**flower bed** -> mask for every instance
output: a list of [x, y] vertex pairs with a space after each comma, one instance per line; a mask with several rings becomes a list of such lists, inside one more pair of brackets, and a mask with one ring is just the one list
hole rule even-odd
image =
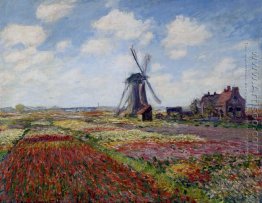
[[[208, 202], [208, 197], [211, 201], [218, 202], [259, 202], [259, 194], [262, 194], [262, 170], [259, 164], [262, 155], [256, 152], [259, 147], [253, 142], [246, 143], [239, 140], [210, 140], [210, 136], [205, 139], [192, 134], [180, 135], [163, 135], [159, 133], [146, 132], [142, 130], [154, 130], [158, 131], [157, 127], [160, 126], [161, 122], [144, 123], [138, 122], [134, 119], [115, 119], [105, 123], [102, 115], [96, 120], [90, 117], [88, 122], [64, 115], [54, 119], [49, 120], [66, 119], [48, 123], [39, 116], [35, 122], [31, 119], [26, 120], [25, 124], [29, 123], [30, 131], [13, 148], [13, 140], [21, 138], [11, 139], [7, 134], [17, 132], [7, 128], [6, 120], [1, 126], [5, 126], [2, 131], [0, 126], [0, 141], [9, 137], [8, 142], [0, 146], [0, 201], [35, 202], [117, 202], [194, 202], [193, 198], [201, 202]], [[116, 123], [123, 122], [128, 126], [134, 125], [141, 130], [128, 130], [116, 126], [112, 122]], [[21, 120], [21, 127], [25, 126]], [[20, 130], [21, 137], [24, 131]], [[247, 155], [247, 143], [249, 151]]]
[[69, 133], [64, 130], [57, 128], [59, 127], [53, 126], [49, 126], [47, 127], [43, 127], [39, 129], [33, 129], [33, 130], [31, 129], [25, 136], [26, 138], [30, 137], [34, 137], [38, 136], [47, 135], [51, 136], [54, 135], [64, 136]]
[[[4, 193], [0, 194], [0, 199], [8, 201], [13, 200], [29, 202], [42, 201], [55, 201], [74, 202], [78, 201], [107, 202], [113, 202], [117, 201], [124, 202], [154, 202], [161, 198], [162, 201], [167, 201], [172, 199], [170, 194], [158, 190], [156, 184], [152, 178], [133, 171], [127, 167], [118, 163], [102, 153], [95, 150], [89, 146], [74, 140], [69, 141], [55, 140], [52, 142], [43, 142], [43, 138], [37, 137], [38, 141], [33, 138], [27, 138], [20, 141], [5, 160], [0, 165], [0, 180], [2, 185], [4, 182]], [[51, 136], [53, 140], [55, 136]], [[61, 139], [60, 135], [57, 139]]]
[[122, 145], [131, 143], [136, 142], [141, 142], [145, 141], [150, 142], [159, 142], [163, 143], [167, 142], [184, 141], [192, 142], [195, 141], [204, 141], [204, 139], [194, 135], [169, 135], [169, 136], [156, 133], [151, 133], [138, 130], [124, 130], [120, 131], [106, 131], [91, 133], [92, 137], [99, 140], [98, 142], [103, 145], [107, 146], [111, 148], [117, 148]]
[[203, 156], [199, 163], [202, 167], [202, 169], [210, 173], [211, 179], [208, 183], [203, 186], [203, 188], [211, 198], [221, 199], [226, 202], [259, 202], [259, 197], [262, 193], [262, 169], [260, 163], [261, 156], [254, 155], [250, 154], [251, 155], [244, 155], [236, 156], [230, 155], [226, 156], [220, 155], [207, 156]]
[[51, 122], [44, 120], [40, 120], [32, 122], [31, 123], [32, 127], [34, 125], [44, 126], [48, 126], [51, 125]]
[[44, 135], [38, 136], [37, 134], [34, 138], [33, 136], [29, 138], [26, 138], [22, 141], [29, 143], [42, 142], [46, 142], [63, 141], [71, 141], [74, 139], [70, 136], [66, 135], [63, 135], [63, 136], [56, 134], [52, 135]]
[[63, 120], [61, 121], [56, 121], [55, 120], [54, 125], [59, 127], [66, 128], [74, 130], [84, 130], [88, 128], [96, 128], [97, 126], [97, 125], [85, 122], [86, 121], [76, 120]]
[[181, 182], [185, 185], [197, 185], [197, 187], [203, 190], [211, 199], [215, 199], [224, 202], [259, 202], [260, 194], [262, 194], [262, 168], [260, 165], [260, 156], [254, 155], [237, 155], [239, 156], [229, 155], [224, 156], [221, 154], [216, 154], [214, 155], [207, 155], [203, 156], [199, 159], [183, 160], [178, 161], [178, 163], [171, 163], [165, 164], [164, 162], [160, 163], [154, 163], [158, 167], [165, 171], [168, 176], [172, 178], [177, 182]]
[[[262, 193], [261, 185], [262, 181], [262, 168], [256, 169], [257, 171], [256, 173], [254, 169], [246, 168], [234, 168], [228, 167], [230, 168], [224, 168], [218, 171], [216, 171], [211, 174], [212, 178], [210, 182], [205, 185], [205, 189], [209, 192], [206, 193], [211, 197], [220, 198], [218, 199], [223, 199], [227, 202], [233, 201], [238, 202], [257, 202], [260, 194]], [[254, 176], [254, 173], [258, 174]]]
[[106, 127], [102, 126], [100, 127], [92, 127], [84, 129], [84, 132], [89, 134], [92, 133], [97, 132], [112, 131], [121, 131], [125, 130], [120, 128], [114, 127]]
[[24, 130], [20, 129], [8, 129], [4, 131], [1, 131], [0, 134], [0, 145], [13, 145], [13, 142], [19, 139], [23, 134]]
[[[199, 158], [203, 155], [219, 153], [224, 154], [230, 154], [239, 155], [247, 153], [246, 147], [246, 143], [242, 141], [219, 141], [215, 140], [205, 141], [179, 141], [171, 140], [173, 141], [163, 140], [160, 141], [156, 140], [152, 141], [152, 140], [139, 141], [135, 141], [126, 143], [122, 142], [118, 144], [109, 145], [118, 151], [135, 158], [143, 158], [147, 160], [151, 160], [155, 157], [158, 159], [162, 160], [170, 158], [185, 159], [192, 157]], [[254, 144], [249, 144], [249, 149], [248, 153], [253, 154], [259, 154], [257, 150], [257, 145], [253, 143]]]
[[112, 125], [104, 124], [100, 124], [88, 123], [83, 121], [77, 120], [66, 120], [62, 121], [56, 121], [55, 120], [54, 125], [59, 127], [66, 128], [73, 130], [82, 131], [89, 134], [92, 133], [96, 132], [111, 131], [123, 131], [124, 129], [117, 127], [116, 127]]
[[5, 130], [9, 128], [8, 127], [7, 125], [0, 125], [0, 132]]
[[192, 163], [188, 163], [184, 162], [186, 163], [181, 163], [172, 165], [167, 169], [167, 173], [170, 177], [174, 178], [178, 178], [183, 177], [187, 178], [190, 183], [195, 183], [193, 182], [200, 183], [205, 183], [209, 181], [210, 179], [210, 174], [206, 171], [201, 171], [201, 167], [199, 165]]

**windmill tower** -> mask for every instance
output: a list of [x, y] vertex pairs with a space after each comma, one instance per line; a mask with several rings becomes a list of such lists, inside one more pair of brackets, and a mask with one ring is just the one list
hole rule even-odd
[[[154, 99], [157, 103], [161, 103], [160, 99], [157, 97], [151, 85], [148, 80], [148, 76], [146, 74], [148, 66], [149, 63], [151, 58], [150, 55], [146, 54], [144, 58], [144, 60], [142, 65], [142, 67], [138, 61], [137, 55], [135, 49], [132, 47], [130, 50], [137, 66], [139, 68], [140, 72], [131, 74], [126, 80], [125, 83], [125, 87], [121, 97], [120, 102], [117, 109], [117, 113], [118, 115], [123, 112], [132, 116], [137, 115], [138, 112], [145, 108], [150, 107], [151, 109], [151, 107], [148, 103], [145, 86], [147, 85]], [[126, 98], [125, 102], [123, 103], [124, 98]], [[128, 105], [125, 107], [126, 103]]]

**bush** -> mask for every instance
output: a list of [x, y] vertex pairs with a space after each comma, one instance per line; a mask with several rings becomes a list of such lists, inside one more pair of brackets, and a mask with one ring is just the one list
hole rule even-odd
[[213, 126], [214, 127], [218, 127], [219, 124], [218, 123], [214, 123]]
[[15, 107], [16, 111], [20, 113], [24, 112], [25, 108], [26, 107], [22, 104], [17, 104]]

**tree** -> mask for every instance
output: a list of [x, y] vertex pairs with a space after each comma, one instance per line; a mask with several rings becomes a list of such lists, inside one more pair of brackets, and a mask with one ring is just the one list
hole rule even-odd
[[190, 106], [190, 110], [191, 110], [193, 114], [199, 114], [200, 112], [200, 100], [197, 98], [196, 98], [191, 102]]
[[214, 114], [215, 108], [214, 103], [213, 102], [209, 100], [206, 105], [205, 108], [205, 113], [210, 117]]
[[16, 111], [20, 113], [24, 112], [25, 108], [26, 107], [22, 104], [17, 104], [15, 107]]

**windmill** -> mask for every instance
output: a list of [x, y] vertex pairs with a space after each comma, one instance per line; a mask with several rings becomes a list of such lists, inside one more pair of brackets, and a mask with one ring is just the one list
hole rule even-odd
[[[135, 62], [140, 71], [141, 72], [131, 74], [125, 81], [125, 87], [123, 92], [117, 109], [117, 113], [118, 115], [123, 112], [125, 112], [125, 113], [133, 116], [143, 109], [147, 108], [148, 107], [152, 108], [151, 107], [148, 103], [145, 86], [147, 85], [155, 101], [160, 104], [161, 102], [159, 98], [156, 95], [149, 81], [148, 80], [148, 76], [146, 75], [151, 56], [148, 54], [145, 55], [142, 66], [140, 63], [139, 63], [135, 49], [132, 46], [130, 49]], [[123, 103], [124, 98], [126, 98], [125, 102]], [[126, 103], [128, 105], [125, 107]]]

